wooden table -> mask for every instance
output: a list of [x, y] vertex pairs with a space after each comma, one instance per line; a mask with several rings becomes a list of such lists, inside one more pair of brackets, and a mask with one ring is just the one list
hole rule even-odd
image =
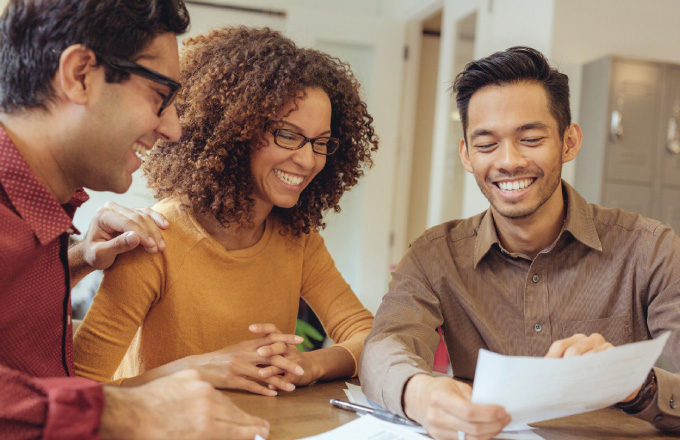
[[[291, 393], [282, 393], [274, 398], [238, 392], [225, 392], [238, 406], [250, 414], [259, 416], [269, 421], [271, 425], [270, 440], [291, 440], [319, 434], [358, 418], [355, 414], [338, 409], [329, 404], [329, 400], [333, 398], [347, 400], [343, 391], [346, 387], [343, 380], [329, 382], [319, 383], [297, 389]], [[535, 424], [535, 432], [546, 440], [604, 439], [608, 440], [629, 439], [637, 439], [654, 440], [680, 437], [660, 432], [647, 423], [612, 409], [601, 410]], [[354, 379], [352, 383], [359, 384]]]

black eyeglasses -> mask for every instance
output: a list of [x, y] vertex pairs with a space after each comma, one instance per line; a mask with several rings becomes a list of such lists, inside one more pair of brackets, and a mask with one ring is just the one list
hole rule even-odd
[[325, 155], [331, 155], [338, 150], [340, 142], [338, 138], [326, 136], [323, 136], [315, 138], [308, 138], [301, 134], [287, 129], [275, 129], [271, 132], [273, 135], [275, 144], [280, 147], [291, 150], [296, 150], [302, 148], [307, 142], [311, 143], [313, 151], [318, 154]]
[[151, 69], [145, 67], [134, 62], [113, 56], [105, 56], [96, 54], [101, 61], [112, 69], [136, 75], [150, 80], [169, 88], [170, 92], [167, 94], [158, 93], [164, 98], [157, 114], [160, 117], [168, 106], [173, 102], [181, 86], [180, 83]]

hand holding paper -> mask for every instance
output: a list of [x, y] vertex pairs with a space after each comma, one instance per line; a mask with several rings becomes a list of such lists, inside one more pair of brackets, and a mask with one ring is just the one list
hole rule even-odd
[[656, 339], [624, 345], [599, 352], [595, 352], [573, 357], [553, 359], [544, 358], [504, 356], [484, 350], [480, 350], [475, 377], [472, 401], [479, 404], [495, 404], [503, 406], [512, 417], [512, 423], [531, 423], [603, 408], [623, 400], [642, 384], [668, 339], [669, 332]]

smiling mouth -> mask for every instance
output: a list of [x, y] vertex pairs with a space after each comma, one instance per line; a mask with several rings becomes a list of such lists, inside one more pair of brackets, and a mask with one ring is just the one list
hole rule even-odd
[[304, 178], [302, 177], [287, 173], [282, 171], [278, 169], [274, 169], [274, 173], [278, 179], [289, 185], [296, 186], [300, 185], [303, 182]]
[[502, 192], [509, 193], [519, 192], [525, 189], [529, 186], [534, 182], [535, 178], [525, 178], [520, 180], [511, 181], [495, 182], [496, 185]]
[[137, 142], [135, 142], [132, 148], [135, 153], [142, 159], [146, 158], [148, 156], [149, 152], [149, 151], [144, 145]]

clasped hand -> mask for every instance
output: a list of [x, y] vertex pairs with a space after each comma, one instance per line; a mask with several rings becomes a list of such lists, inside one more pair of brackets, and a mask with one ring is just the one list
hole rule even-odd
[[296, 345], [302, 343], [302, 337], [295, 335], [281, 333], [274, 324], [253, 324], [248, 328], [252, 333], [264, 335], [256, 339], [241, 342], [210, 353], [192, 356], [188, 365], [200, 373], [202, 379], [221, 389], [239, 389], [267, 396], [277, 396], [277, 390], [290, 391], [294, 390], [296, 385], [305, 385], [311, 382], [311, 369], [306, 366], [301, 353], [297, 350]]

